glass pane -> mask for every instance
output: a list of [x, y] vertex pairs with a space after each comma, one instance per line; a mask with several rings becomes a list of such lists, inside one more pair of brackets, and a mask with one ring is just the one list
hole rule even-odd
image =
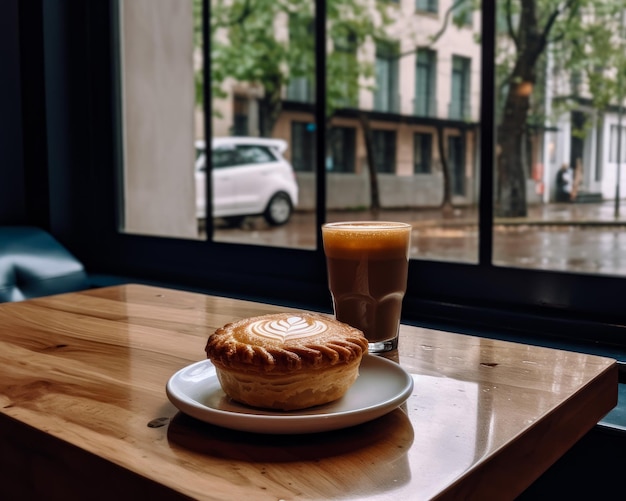
[[[408, 222], [413, 225], [412, 258], [476, 263], [478, 259], [477, 214], [479, 150], [479, 82], [481, 46], [477, 42], [481, 28], [463, 23], [457, 26], [444, 20], [446, 11], [452, 7], [452, 2], [421, 1], [410, 4], [418, 9], [409, 16], [407, 10], [391, 9], [386, 2], [371, 3], [358, 0], [357, 4], [365, 8], [348, 10], [328, 9], [328, 30], [333, 43], [328, 43], [327, 80], [328, 93], [327, 120], [329, 124], [327, 162], [327, 221], [351, 219], [387, 219]], [[346, 64], [346, 33], [352, 34], [352, 64]], [[460, 61], [458, 89], [453, 87], [453, 61], [458, 57]], [[452, 101], [458, 101], [460, 120], [449, 115]], [[339, 168], [338, 159], [349, 160], [349, 169]], [[382, 9], [385, 15], [377, 15], [372, 9]], [[437, 18], [430, 13], [438, 11], [442, 15]]]
[[[211, 82], [204, 82], [202, 0], [128, 0], [119, 3], [120, 41], [120, 60], [123, 149], [123, 231], [162, 236], [206, 239], [212, 227], [214, 240], [249, 244], [315, 248], [315, 68], [314, 1], [302, 2], [289, 9], [270, 1], [257, 2], [250, 8], [249, 1], [211, 0]], [[204, 108], [205, 85], [210, 85], [211, 137], [206, 134]], [[206, 225], [207, 214], [211, 217], [212, 225]]]
[[416, 84], [415, 93], [415, 115], [422, 116], [436, 116], [436, 52], [428, 49], [421, 48], [417, 50], [416, 70], [415, 77]]
[[293, 3], [288, 7], [274, 1], [211, 0], [212, 148], [230, 149], [239, 159], [235, 166], [219, 169], [214, 164], [212, 175], [214, 241], [287, 247], [316, 248], [315, 210], [315, 164], [316, 158], [315, 89], [315, 8], [313, 0]]
[[[319, 157], [316, 137], [314, 1], [283, 4], [267, 1], [255, 2], [252, 9], [245, 0], [211, 0], [211, 139], [205, 136], [203, 111], [203, 59], [200, 0], [186, 2], [131, 0], [121, 3], [122, 45], [122, 101], [124, 108], [124, 225], [125, 231], [192, 238], [206, 238], [205, 224], [208, 198], [212, 200], [210, 233], [215, 241], [308, 248], [316, 247], [316, 162]], [[387, 4], [350, 0], [335, 0], [327, 5], [327, 54], [327, 149], [324, 153], [327, 181], [327, 219], [396, 219], [414, 223], [412, 257], [477, 263], [477, 217], [479, 148], [479, 26], [453, 25], [422, 10], [408, 16]], [[245, 151], [268, 151], [272, 161], [241, 163]], [[453, 102], [463, 119], [449, 117]], [[418, 72], [418, 51], [428, 53]], [[433, 3], [427, 8], [448, 9], [451, 5]], [[207, 184], [211, 186], [210, 198], [205, 192]]]
[[[573, 6], [537, 1], [535, 16], [520, 8], [522, 3], [502, 1], [498, 2], [497, 74], [496, 89], [500, 89], [496, 101], [497, 148], [493, 261], [498, 265], [526, 268], [588, 273], [624, 274], [626, 263], [621, 250], [626, 242], [623, 211], [625, 147], [626, 143], [624, 112], [626, 45], [624, 23], [626, 3], [606, 0], [585, 4], [584, 12], [572, 11]], [[541, 34], [536, 44], [517, 44], [515, 40], [527, 39], [529, 33]], [[517, 64], [528, 60], [533, 64]]]
[[194, 38], [195, 6], [192, 2], [173, 2], [169, 0], [129, 0], [119, 3], [118, 19], [120, 36], [119, 73], [121, 130], [123, 146], [123, 176], [121, 189], [123, 206], [120, 229], [130, 233], [187, 238], [199, 238], [196, 201], [197, 197], [194, 168], [201, 160], [201, 145], [193, 140], [202, 138], [201, 129], [202, 120], [194, 120], [200, 107], [195, 82], [196, 69], [194, 57], [202, 50], [193, 43], [202, 38]]

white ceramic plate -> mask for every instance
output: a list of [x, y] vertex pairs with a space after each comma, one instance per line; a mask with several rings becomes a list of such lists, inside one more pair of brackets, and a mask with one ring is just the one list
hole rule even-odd
[[200, 361], [186, 367], [175, 373], [169, 380], [166, 386], [166, 392], [170, 401], [182, 412], [205, 422], [236, 430], [259, 433], [282, 434], [310, 433], [326, 431], [348, 427], [370, 421], [395, 409], [407, 400], [413, 390], [413, 379], [400, 365], [387, 359], [367, 354], [361, 362], [360, 374], [355, 383], [341, 399], [328, 404], [298, 411], [285, 412], [257, 409], [233, 402], [224, 394], [217, 377], [215, 368], [209, 360]]

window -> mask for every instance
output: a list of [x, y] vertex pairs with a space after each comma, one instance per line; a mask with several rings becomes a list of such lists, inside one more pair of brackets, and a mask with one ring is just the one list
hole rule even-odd
[[626, 159], [626, 127], [615, 125], [611, 125], [610, 130], [610, 138], [609, 161], [613, 163], [622, 162]]
[[472, 19], [473, 7], [470, 1], [457, 0], [453, 0], [454, 4], [453, 11], [454, 21], [457, 25], [472, 26]]
[[245, 97], [235, 96], [234, 99], [234, 105], [233, 136], [247, 136], [250, 127], [249, 120], [248, 101]]
[[438, 9], [438, 0], [416, 0], [416, 10], [426, 12], [437, 13]]
[[380, 173], [395, 173], [396, 169], [396, 135], [395, 131], [389, 130], [372, 130], [374, 150], [376, 151], [375, 164], [376, 171]]
[[449, 113], [449, 118], [459, 120], [463, 120], [470, 116], [469, 102], [470, 86], [470, 59], [458, 56], [453, 56], [452, 61], [451, 92], [451, 99]]
[[[213, 2], [206, 0], [193, 0], [194, 7], [201, 7], [194, 16], [202, 20], [202, 7], [211, 17], [205, 20], [211, 47], [194, 45], [194, 59], [210, 62], [210, 67], [202, 66], [210, 85], [205, 90], [210, 92], [207, 107], [197, 106], [208, 124], [195, 130], [202, 138], [205, 130], [214, 138], [237, 135], [237, 117], [230, 114], [229, 103], [234, 94], [246, 101], [247, 127], [244, 136], [282, 141], [278, 162], [247, 163], [245, 168], [223, 172], [215, 167], [207, 179], [197, 176], [197, 183], [210, 183], [212, 217], [207, 219], [208, 225], [199, 220], [199, 236], [208, 242], [307, 249], [315, 244], [316, 230], [315, 211], [318, 174], [315, 168], [318, 148], [316, 130], [317, 115], [325, 108], [317, 104], [316, 14], [313, 0], [304, 0], [286, 11], [281, 3]], [[160, 8], [142, 0], [133, 0], [141, 3], [151, 16]], [[298, 224], [299, 238], [288, 238], [290, 226]], [[177, 36], [184, 39], [184, 29], [180, 28]], [[286, 195], [290, 203], [279, 205]], [[174, 2], [182, 12], [185, 8]], [[285, 237], [278, 237], [277, 232], [283, 233]], [[132, 36], [124, 43], [132, 43]]]
[[349, 28], [345, 27], [337, 28], [337, 32], [333, 38], [333, 50], [328, 59], [328, 74], [332, 76], [328, 86], [329, 100], [334, 106], [339, 107], [353, 108], [358, 106], [358, 82], [359, 70], [357, 58], [357, 38], [355, 32]]
[[374, 97], [374, 109], [378, 111], [398, 113], [399, 109], [398, 82], [399, 75], [398, 54], [398, 47], [397, 43], [379, 41], [376, 45], [376, 59], [375, 64], [376, 86]]
[[329, 140], [329, 144], [330, 154], [326, 164], [327, 171], [334, 172], [351, 173], [355, 172], [356, 129], [352, 127], [341, 127], [337, 126], [330, 129]]
[[450, 171], [452, 175], [452, 194], [461, 196], [465, 195], [465, 178], [464, 143], [461, 136], [451, 136], [448, 140], [448, 155], [450, 166]]
[[436, 116], [436, 87], [436, 51], [421, 48], [417, 50], [416, 61], [416, 73], [415, 77], [416, 81], [415, 96], [415, 114], [419, 116]]
[[292, 154], [292, 162], [294, 170], [302, 172], [313, 172], [316, 160], [316, 137], [314, 124], [306, 122], [301, 122], [293, 121], [291, 125], [292, 127], [291, 136], [292, 142], [291, 146]]
[[432, 134], [424, 133], [415, 133], [413, 142], [414, 148], [414, 173], [419, 174], [427, 174], [431, 173], [432, 149]]
[[[330, 305], [317, 233], [319, 223], [328, 218], [325, 205], [329, 190], [308, 190], [306, 183], [325, 188], [327, 161], [315, 152], [333, 150], [326, 144], [324, 112], [306, 103], [286, 110], [290, 118], [274, 125], [272, 131], [289, 142], [287, 157], [296, 168], [301, 189], [311, 204], [298, 217], [311, 217], [311, 229], [301, 238], [289, 224], [274, 232], [261, 227], [221, 230], [208, 221], [206, 238], [196, 238], [193, 194], [194, 132], [192, 128], [195, 106], [191, 45], [177, 47], [171, 65], [186, 64], [180, 76], [166, 64], [163, 79], [134, 80], [110, 61], [120, 62], [109, 42], [130, 26], [120, 26], [105, 2], [92, 2], [89, 8], [69, 2], [65, 9], [46, 19], [46, 26], [74, 36], [72, 45], [56, 44], [41, 50], [41, 63], [59, 70], [47, 73], [42, 94], [24, 92], [23, 99], [56, 97], [45, 107], [51, 189], [48, 222], [70, 242], [91, 270], [285, 304], [329, 310]], [[454, 224], [435, 228], [438, 240], [429, 240], [428, 226], [419, 224], [419, 248], [413, 250], [404, 314], [405, 320], [503, 335], [532, 333], [540, 338], [545, 332], [574, 341], [592, 340], [594, 347], [626, 346], [622, 330], [624, 271], [612, 249], [625, 249], [625, 231], [614, 226], [605, 234], [578, 223], [564, 230], [509, 222], [553, 207], [555, 167], [570, 161], [571, 113], [557, 108], [561, 97], [569, 97], [569, 73], [559, 67], [550, 92], [563, 91], [563, 95], [534, 96], [528, 104], [550, 102], [555, 108], [538, 128], [512, 131], [503, 117], [515, 90], [507, 64], [520, 54], [507, 52], [506, 62], [494, 59], [495, 49], [512, 47], [505, 39], [493, 47], [495, 10], [506, 2], [482, 2], [483, 18], [492, 24], [456, 32], [463, 42], [462, 58], [438, 48], [438, 87], [451, 89], [450, 115], [419, 124], [410, 104], [414, 96], [403, 97], [407, 115], [402, 126], [362, 105], [375, 134], [376, 170], [398, 174], [379, 176], [382, 197], [388, 191], [382, 180], [401, 180], [404, 187], [415, 177], [423, 184], [442, 176], [438, 147], [432, 148], [432, 176], [414, 176], [418, 148], [424, 157], [425, 145], [414, 133], [432, 128], [433, 143], [441, 136], [452, 167], [451, 191], [465, 194], [464, 206], [454, 201]], [[615, 98], [600, 111], [592, 107], [591, 93], [579, 102], [581, 111], [594, 110], [604, 118], [586, 123], [579, 183], [586, 195], [601, 194], [601, 209], [615, 202], [617, 145], [621, 140], [617, 102]], [[209, 98], [203, 104], [210, 113], [220, 111], [223, 118], [207, 120], [216, 135], [227, 135], [233, 126], [233, 95], [245, 96], [251, 126], [267, 127], [266, 94], [256, 87], [240, 84], [222, 90], [229, 92], [226, 108], [213, 109]], [[174, 17], [158, 10], [155, 2], [146, 2], [158, 22], [154, 31], [133, 30], [143, 51], [157, 48], [153, 41], [188, 34], [182, 26], [169, 26]], [[355, 167], [358, 171], [366, 162], [360, 127], [354, 115], [337, 113], [334, 125], [356, 128]], [[174, 214], [190, 215], [193, 225], [188, 235], [177, 221], [147, 232], [126, 222], [140, 223], [145, 214], [170, 223]], [[126, 114], [113, 113], [122, 96], [120, 88], [123, 79], [130, 94]], [[142, 154], [144, 171], [120, 174], [125, 164]], [[267, 233], [279, 244], [271, 248], [253, 245], [251, 239]], [[187, 91], [165, 98], [165, 84], [178, 85], [183, 81]], [[527, 176], [538, 157], [542, 161], [544, 175], [538, 179]], [[609, 15], [593, 27], [620, 33]], [[503, 174], [523, 172], [523, 183], [503, 184]], [[315, 76], [316, 91], [323, 95], [326, 77], [325, 70]], [[563, 214], [573, 217], [588, 204], [568, 204]], [[146, 134], [133, 144], [125, 144], [124, 131]], [[31, 125], [24, 123], [24, 152], [32, 142]], [[433, 184], [419, 196], [441, 193], [443, 184]], [[469, 92], [470, 67], [481, 87]], [[24, 62], [24, 78], [30, 77], [35, 58]], [[323, 33], [327, 20], [316, 19], [316, 33]], [[480, 215], [478, 224], [463, 217], [471, 211]], [[603, 175], [598, 182], [596, 159], [603, 162]], [[467, 252], [477, 254], [476, 263], [462, 259]], [[163, 93], [159, 99], [149, 100], [148, 91]], [[171, 112], [169, 123], [155, 112]], [[527, 149], [529, 139], [545, 146]], [[423, 248], [437, 244], [424, 260]], [[295, 238], [304, 241], [304, 245], [288, 246]], [[365, 101], [371, 109], [371, 95], [364, 90]], [[215, 46], [216, 56], [230, 48]], [[220, 238], [226, 231], [231, 238], [228, 243]], [[580, 92], [595, 83], [584, 81]], [[542, 11], [537, 19], [545, 19], [550, 12]], [[126, 8], [139, 2], [120, 2]], [[503, 103], [497, 91], [505, 89]], [[561, 22], [577, 16], [560, 16]], [[478, 33], [484, 44], [474, 42]], [[190, 16], [184, 24], [192, 27]]]
[[313, 64], [311, 56], [314, 49], [314, 22], [310, 17], [306, 16], [304, 20], [292, 14], [289, 18], [289, 38], [294, 47], [303, 46], [307, 49], [304, 57], [295, 60], [291, 71], [286, 93], [288, 100], [313, 103], [314, 101], [314, 86], [310, 76], [311, 73], [309, 65]]
[[313, 88], [310, 82], [304, 77], [293, 77], [289, 82], [287, 89], [287, 99], [295, 101], [308, 102], [312, 102], [314, 99], [314, 95]]
[[214, 168], [229, 167], [250, 164], [257, 164], [275, 162], [277, 159], [268, 148], [258, 146], [238, 145], [233, 148], [229, 147], [212, 149], [212, 164]]

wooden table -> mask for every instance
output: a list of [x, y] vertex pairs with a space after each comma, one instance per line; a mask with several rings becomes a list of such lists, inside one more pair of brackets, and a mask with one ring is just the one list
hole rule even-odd
[[401, 328], [399, 363], [414, 376], [415, 387], [407, 404], [376, 420], [344, 430], [302, 435], [264, 435], [227, 430], [186, 417], [169, 402], [164, 391], [168, 379], [179, 369], [205, 358], [204, 343], [214, 329], [234, 319], [283, 310], [287, 308], [140, 285], [125, 285], [0, 305], [0, 499], [116, 499], [148, 499], [188, 498], [226, 500], [328, 500], [509, 499], [523, 491], [617, 403], [617, 366], [613, 359], [405, 326]]

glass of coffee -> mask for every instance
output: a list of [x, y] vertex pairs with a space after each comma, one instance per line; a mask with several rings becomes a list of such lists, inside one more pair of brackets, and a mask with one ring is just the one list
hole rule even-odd
[[402, 302], [406, 291], [411, 228], [410, 224], [398, 222], [378, 221], [350, 221], [346, 222], [329, 223], [322, 226], [323, 245], [327, 264], [329, 287], [333, 301], [335, 317], [339, 320], [362, 330], [369, 342], [369, 353], [379, 353], [389, 351], [397, 348]]

